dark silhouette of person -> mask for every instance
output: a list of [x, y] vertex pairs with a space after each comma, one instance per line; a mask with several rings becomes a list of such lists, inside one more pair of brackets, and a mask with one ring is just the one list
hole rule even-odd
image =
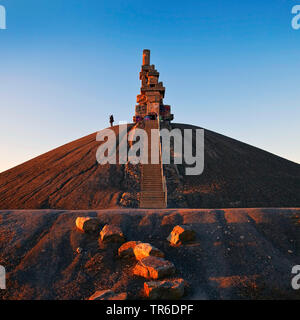
[[110, 123], [111, 128], [112, 127], [114, 122], [114, 118], [113, 115], [110, 115], [109, 121]]

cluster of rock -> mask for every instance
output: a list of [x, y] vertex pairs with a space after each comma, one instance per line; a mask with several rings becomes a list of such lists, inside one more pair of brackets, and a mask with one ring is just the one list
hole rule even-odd
[[119, 203], [122, 207], [129, 208], [134, 208], [138, 207], [140, 194], [137, 192], [138, 193], [132, 192], [123, 192], [121, 196], [119, 202]]
[[131, 208], [135, 208], [139, 207], [140, 188], [141, 174], [141, 164], [132, 164], [132, 163], [128, 161], [124, 166], [124, 189], [128, 190], [127, 191], [127, 192], [122, 193], [120, 199], [119, 198], [119, 203], [122, 207]]
[[175, 267], [173, 263], [163, 258], [165, 257], [164, 253], [160, 250], [149, 243], [143, 243], [139, 241], [131, 241], [123, 244], [118, 251], [119, 256], [123, 258], [135, 258], [137, 262], [133, 269], [133, 274], [137, 276], [143, 277], [148, 280], [157, 280], [144, 283], [144, 290], [145, 296], [151, 299], [177, 299], [182, 297], [184, 293], [184, 279], [160, 280], [165, 277], [175, 275]]
[[107, 224], [101, 229], [101, 225], [100, 221], [96, 218], [90, 217], [78, 217], [76, 220], [76, 227], [81, 231], [87, 233], [96, 233], [100, 231], [100, 237], [101, 241], [106, 242], [113, 242], [117, 243], [121, 242], [121, 243], [125, 241], [125, 238], [122, 231], [118, 226], [114, 225]]
[[[144, 283], [144, 293], [147, 298], [154, 299], [179, 299], [184, 295], [185, 289], [185, 280], [180, 278], [175, 278], [176, 269], [173, 263], [165, 259], [165, 254], [160, 250], [151, 244], [138, 241], [131, 241], [125, 242], [125, 238], [121, 229], [115, 225], [106, 224], [99, 233], [101, 241], [108, 243], [123, 243], [118, 250], [118, 256], [121, 258], [135, 258], [137, 262], [133, 268], [133, 274], [149, 280]], [[195, 232], [188, 226], [182, 225], [175, 226], [167, 239], [172, 246], [176, 246], [195, 240]], [[76, 225], [78, 229], [86, 233], [93, 233], [97, 232], [101, 229], [99, 219], [88, 217], [78, 217], [76, 220]], [[102, 290], [94, 293], [88, 300], [124, 300], [128, 297], [126, 293], [121, 293], [117, 294], [111, 290]], [[166, 279], [168, 276], [173, 278]]]
[[[166, 277], [175, 275], [176, 269], [173, 263], [165, 259], [165, 256], [163, 252], [149, 243], [143, 243], [139, 241], [130, 241], [123, 244], [118, 251], [119, 256], [123, 258], [130, 258], [135, 257], [137, 263], [133, 269], [133, 274], [144, 278], [151, 281], [144, 282], [144, 292], [145, 296], [151, 299], [179, 299], [184, 295], [185, 289], [185, 280], [180, 278], [162, 279]], [[195, 239], [195, 233], [189, 226], [179, 225], [174, 227], [172, 231], [167, 239], [172, 246], [177, 246]]]

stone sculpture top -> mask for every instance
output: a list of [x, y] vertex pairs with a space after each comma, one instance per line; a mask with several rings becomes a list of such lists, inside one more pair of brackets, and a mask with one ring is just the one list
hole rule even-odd
[[159, 72], [156, 70], [154, 65], [150, 65], [150, 50], [146, 49], [143, 52], [143, 61], [142, 68], [140, 73], [141, 87], [141, 93], [137, 97], [137, 101], [138, 105], [136, 105], [135, 110], [135, 115], [133, 119], [134, 122], [138, 122], [144, 120], [155, 119], [159, 116], [160, 121], [164, 121], [169, 122], [173, 120], [173, 116], [170, 112], [170, 105], [163, 105], [163, 100], [165, 93], [165, 89], [162, 82], [159, 82]]

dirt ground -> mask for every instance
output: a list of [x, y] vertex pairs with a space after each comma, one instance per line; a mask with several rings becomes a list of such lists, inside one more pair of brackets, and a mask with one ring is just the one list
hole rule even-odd
[[[118, 244], [110, 244], [104, 245], [98, 241], [98, 236], [86, 235], [76, 230], [75, 221], [78, 216], [98, 216], [103, 226], [107, 223], [115, 224], [121, 227], [127, 240], [139, 240], [151, 243], [164, 252], [167, 259], [174, 263], [177, 271], [175, 276], [184, 278], [189, 284], [185, 299], [300, 299], [300, 292], [291, 288], [291, 270], [294, 265], [300, 264], [300, 208], [272, 209], [250, 209], [176, 209], [158, 210], [118, 209], [91, 211], [30, 210], [0, 211], [0, 264], [7, 269], [7, 290], [0, 290], [0, 299], [86, 299], [98, 290], [111, 288], [117, 292], [127, 292], [129, 299], [143, 299], [143, 287], [144, 279], [132, 275], [132, 269], [136, 262], [132, 259], [120, 260], [117, 255]], [[165, 239], [176, 224], [187, 224], [192, 226], [198, 235], [195, 241], [180, 247], [171, 247]], [[80, 255], [76, 251], [78, 246], [84, 250]]]

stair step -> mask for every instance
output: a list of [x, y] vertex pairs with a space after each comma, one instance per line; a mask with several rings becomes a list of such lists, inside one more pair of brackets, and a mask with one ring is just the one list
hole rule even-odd
[[150, 190], [154, 191], [152, 192], [157, 192], [161, 190], [163, 190], [163, 188], [162, 184], [158, 185], [155, 185], [155, 186], [151, 184], [147, 184], [149, 185], [142, 185], [142, 187], [146, 187], [151, 189]]
[[143, 182], [142, 186], [143, 185], [146, 186], [144, 185], [151, 186], [161, 186], [162, 184], [161, 183], [157, 183], [157, 181], [152, 181], [154, 182], [148, 181], [147, 182]]
[[161, 185], [161, 183], [157, 183], [157, 180], [153, 181], [147, 181], [145, 182], [144, 180], [143, 185], [149, 185], [156, 186]]
[[142, 190], [142, 194], [145, 198], [145, 196], [158, 196], [162, 197], [164, 196], [164, 192], [163, 190], [153, 191], [144, 190], [143, 192]]
[[[151, 164], [151, 147], [155, 144], [159, 144], [160, 142], [158, 138], [157, 141], [149, 141], [148, 146], [148, 156], [149, 164], [143, 164], [141, 168], [141, 184], [140, 207], [143, 208], [166, 208], [165, 194], [163, 186], [162, 173], [162, 168], [161, 163], [157, 164]], [[145, 122], [145, 130], [150, 137], [151, 135], [151, 129], [158, 129], [159, 127], [157, 120], [149, 121]]]
[[161, 181], [160, 183], [157, 183], [157, 180], [153, 181], [151, 181], [143, 182], [142, 185], [148, 185], [155, 186], [162, 185]]

